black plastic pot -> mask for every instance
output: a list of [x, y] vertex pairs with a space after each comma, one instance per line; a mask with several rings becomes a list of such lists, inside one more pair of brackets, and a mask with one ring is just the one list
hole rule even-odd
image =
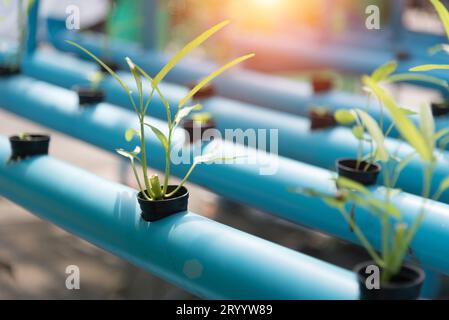
[[360, 162], [357, 169], [357, 159], [339, 159], [336, 163], [337, 167], [338, 175], [355, 181], [366, 186], [372, 185], [376, 184], [378, 175], [382, 167], [377, 163], [369, 164], [365, 161]]
[[313, 75], [311, 81], [312, 87], [315, 94], [325, 93], [330, 91], [333, 90], [334, 86], [334, 82], [332, 77], [328, 76], [320, 75]]
[[410, 52], [403, 50], [397, 50], [395, 54], [397, 60], [400, 61], [405, 61], [410, 59], [411, 57], [411, 56]]
[[10, 160], [17, 160], [22, 159], [33, 156], [42, 155], [47, 155], [49, 147], [50, 136], [46, 135], [33, 134], [29, 134], [27, 139], [22, 139], [18, 136], [12, 136], [8, 138], [10, 142], [12, 151]]
[[[142, 218], [146, 221], [153, 222], [167, 217], [176, 213], [186, 211], [188, 207], [188, 202], [189, 192], [185, 187], [181, 187], [171, 198], [160, 200], [146, 200], [140, 191], [137, 196], [140, 207], [142, 211]], [[178, 186], [174, 185], [169, 185], [167, 189], [169, 193], [174, 190]]]
[[439, 117], [444, 116], [449, 114], [449, 102], [443, 102], [441, 103], [432, 103], [431, 105], [432, 113], [435, 117]]
[[[422, 285], [425, 278], [425, 275], [422, 269], [411, 265], [403, 265], [399, 274], [395, 275], [388, 284], [380, 284], [380, 289], [368, 289], [366, 283], [367, 277], [371, 275], [370, 273], [366, 274], [366, 268], [371, 265], [376, 265], [372, 260], [368, 262], [365, 262], [358, 265], [354, 268], [354, 272], [356, 273], [359, 286], [361, 300], [415, 300], [419, 298]], [[379, 273], [382, 273], [381, 268]]]
[[[209, 83], [208, 83], [197, 92], [192, 98], [194, 100], [202, 100], [210, 98], [216, 95], [215, 89], [213, 85]], [[188, 85], [188, 86], [190, 90], [194, 88], [197, 84], [196, 82], [193, 82]]]
[[327, 110], [315, 109], [310, 109], [308, 113], [310, 122], [310, 126], [311, 130], [316, 130], [328, 128], [333, 127], [337, 125], [337, 123], [333, 114], [333, 113]]
[[4, 66], [0, 65], [0, 77], [5, 77], [19, 74], [21, 70], [20, 69], [19, 67], [8, 66]]
[[[216, 128], [216, 123], [214, 119], [210, 119], [205, 122], [201, 122], [195, 121], [191, 119], [186, 119], [183, 123], [183, 127], [186, 131], [188, 135], [189, 141], [191, 143], [193, 143], [199, 140], [202, 140], [203, 135], [206, 130]], [[199, 129], [199, 133], [198, 135], [198, 131]]]
[[77, 92], [79, 100], [79, 105], [81, 106], [92, 105], [103, 102], [105, 98], [105, 94], [104, 90], [98, 88], [84, 87], [76, 87], [73, 89]]

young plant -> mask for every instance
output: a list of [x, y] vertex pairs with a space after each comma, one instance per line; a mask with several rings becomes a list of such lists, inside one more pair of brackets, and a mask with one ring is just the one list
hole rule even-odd
[[[385, 160], [383, 173], [385, 188], [378, 189], [374, 192], [357, 182], [341, 177], [337, 179], [337, 191], [333, 194], [322, 193], [311, 189], [300, 189], [301, 192], [311, 196], [318, 196], [330, 206], [337, 209], [348, 223], [360, 242], [373, 260], [382, 269], [381, 280], [383, 284], [390, 282], [400, 271], [413, 239], [425, 215], [425, 210], [428, 199], [437, 200], [449, 187], [449, 177], [443, 180], [435, 193], [431, 194], [432, 179], [436, 162], [436, 140], [442, 135], [447, 134], [447, 130], [435, 133], [433, 117], [428, 107], [422, 106], [419, 113], [420, 119], [419, 128], [412, 122], [387, 92], [371, 76], [364, 76], [363, 81], [364, 85], [374, 94], [389, 111], [395, 126], [403, 137], [413, 148], [414, 152], [402, 159], [398, 159], [395, 155], [387, 153], [386, 148], [378, 148], [382, 143], [381, 131], [369, 124], [370, 120], [364, 119], [366, 114], [361, 117], [368, 130], [372, 140], [377, 142], [377, 155], [382, 155], [379, 159]], [[393, 202], [393, 198], [400, 191], [394, 188], [402, 171], [415, 156], [419, 156], [424, 163], [423, 172], [423, 178], [422, 202], [417, 216], [410, 225], [403, 220], [401, 211]], [[355, 205], [366, 209], [380, 219], [381, 229], [381, 244], [378, 252], [347, 210], [347, 204]], [[364, 114], [357, 110], [358, 116]]]
[[[139, 97], [137, 101], [133, 98], [131, 89], [122, 79], [101, 60], [86, 49], [75, 43], [66, 41], [86, 53], [102, 66], [118, 82], [128, 95], [139, 121], [139, 129], [129, 128], [125, 134], [125, 139], [130, 142], [134, 136], [138, 136], [140, 140], [140, 146], [131, 152], [121, 149], [117, 150], [118, 153], [130, 159], [134, 174], [140, 190], [146, 200], [160, 200], [170, 198], [178, 192], [198, 164], [216, 160], [228, 160], [229, 158], [221, 157], [214, 154], [208, 154], [195, 157], [193, 163], [182, 180], [173, 190], [169, 192], [169, 178], [170, 174], [172, 138], [175, 130], [184, 118], [188, 116], [192, 110], [198, 109], [199, 105], [188, 106], [189, 101], [197, 92], [212, 80], [228, 69], [254, 56], [254, 54], [245, 55], [233, 60], [205, 77], [184, 96], [178, 104], [176, 114], [172, 117], [169, 103], [159, 88], [159, 84], [173, 67], [191, 51], [229, 23], [228, 21], [223, 21], [203, 33], [189, 43], [173, 56], [154, 78], [150, 77], [143, 69], [135, 64], [129, 57], [125, 59], [134, 78]], [[159, 140], [165, 151], [165, 173], [162, 183], [156, 174], [149, 175], [145, 135], [146, 127], [151, 130]], [[168, 131], [167, 135], [144, 120], [155, 93], [159, 95], [163, 102], [166, 110]], [[147, 99], [145, 100], [142, 76], [149, 82], [149, 94]], [[142, 165], [143, 183], [141, 182], [135, 166], [136, 161]]]

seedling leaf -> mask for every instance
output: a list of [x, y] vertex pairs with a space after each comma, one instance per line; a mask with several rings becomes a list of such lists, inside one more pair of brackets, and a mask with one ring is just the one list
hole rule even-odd
[[435, 8], [443, 24], [447, 36], [449, 39], [449, 14], [447, 10], [444, 5], [439, 1], [441, 0], [430, 0], [433, 5]]
[[449, 65], [437, 64], [427, 64], [425, 65], [417, 66], [409, 69], [409, 71], [414, 72], [422, 71], [441, 70], [449, 69]]
[[354, 114], [351, 110], [342, 109], [335, 111], [334, 117], [337, 122], [342, 125], [349, 125], [356, 121], [356, 118]]
[[167, 139], [165, 135], [157, 128], [151, 125], [152, 124], [145, 123], [146, 126], [150, 127], [153, 132], [160, 141], [162, 144], [165, 150], [168, 150], [169, 148], [168, 140]]
[[134, 136], [140, 136], [139, 132], [132, 128], [128, 128], [125, 132], [125, 139], [128, 143], [129, 142], [133, 139]]
[[390, 61], [378, 68], [372, 73], [371, 77], [374, 81], [379, 82], [387, 79], [390, 75], [396, 71], [397, 67], [397, 62], [395, 61]]
[[427, 145], [426, 140], [413, 123], [400, 111], [400, 107], [396, 103], [382, 88], [369, 77], [365, 76], [363, 78], [363, 83], [372, 90], [372, 91], [389, 111], [396, 126], [402, 136], [409, 144], [413, 146], [422, 159], [429, 162], [433, 160], [433, 155], [429, 145]]
[[360, 109], [356, 109], [356, 111], [363, 124], [367, 129], [372, 139], [375, 141], [377, 149], [376, 152], [377, 157], [379, 160], [384, 162], [388, 160], [388, 152], [384, 145], [384, 137], [382, 132], [380, 128], [374, 119], [368, 114], [364, 111]]
[[192, 50], [200, 45], [204, 42], [210, 37], [221, 29], [225, 26], [229, 24], [229, 20], [226, 20], [214, 26], [200, 35], [190, 42], [185, 46], [176, 54], [171, 58], [168, 62], [160, 71], [156, 76], [152, 84], [153, 88], [157, 87], [159, 83], [177, 63], [185, 57]]
[[189, 115], [191, 111], [197, 110], [201, 110], [202, 109], [202, 105], [201, 104], [197, 104], [195, 105], [190, 107], [186, 107], [178, 110], [178, 111], [175, 116], [174, 123], [175, 128], [183, 119]]

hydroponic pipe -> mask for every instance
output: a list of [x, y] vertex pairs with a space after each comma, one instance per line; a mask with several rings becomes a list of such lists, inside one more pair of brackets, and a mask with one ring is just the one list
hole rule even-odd
[[183, 212], [155, 223], [148, 223], [140, 218], [140, 209], [137, 203], [135, 190], [97, 177], [85, 171], [50, 157], [44, 156], [11, 164], [6, 164], [10, 153], [9, 142], [5, 137], [0, 137], [0, 194], [39, 216], [80, 237], [200, 297], [216, 299], [357, 299], [358, 287], [355, 277], [351, 272], [218, 223], [190, 212]]
[[[310, 188], [323, 192], [335, 192], [334, 174], [329, 171], [229, 142], [221, 141], [221, 149], [225, 155], [233, 155], [244, 156], [238, 164], [211, 164], [198, 166], [189, 180], [201, 185], [226, 198], [252, 206], [273, 214], [283, 219], [357, 243], [356, 238], [338, 212], [328, 207], [319, 199], [289, 192], [292, 187]], [[78, 108], [75, 94], [66, 90], [19, 76], [14, 79], [0, 81], [0, 106], [14, 113], [102, 148], [109, 151], [113, 151], [118, 148], [133, 149], [137, 142], [137, 138], [131, 143], [126, 143], [122, 136], [128, 127], [138, 127], [137, 117], [129, 111], [102, 103], [91, 109], [82, 110]], [[449, 206], [442, 203], [429, 201], [426, 210], [426, 218], [419, 230], [412, 244], [413, 253], [425, 266], [449, 275], [449, 255], [447, 255], [447, 243], [449, 243]], [[398, 193], [392, 201], [400, 210], [406, 223], [410, 224], [419, 212], [422, 202], [422, 198], [405, 193]], [[356, 221], [377, 248], [380, 244], [380, 227], [378, 219], [370, 213], [361, 209], [356, 212]], [[162, 170], [165, 164], [164, 150], [155, 136], [147, 132], [147, 150], [151, 150], [150, 166]], [[191, 164], [182, 162], [172, 166], [171, 173], [182, 178]], [[167, 127], [165, 122], [147, 117], [147, 121], [162, 130]], [[174, 144], [184, 144], [183, 133], [177, 132], [173, 139]], [[375, 194], [382, 198], [384, 188], [380, 187], [373, 187]], [[205, 152], [212, 151], [214, 144], [205, 145]], [[188, 150], [187, 159], [192, 154], [196, 150]]]
[[[267, 149], [279, 153], [280, 155], [328, 169], [335, 168], [335, 160], [338, 158], [355, 157], [358, 143], [349, 128], [337, 127], [333, 129], [310, 132], [310, 122], [306, 119], [275, 111], [261, 109], [256, 106], [219, 97], [204, 100], [204, 109], [212, 113], [217, 121], [217, 127], [225, 138], [227, 129], [237, 129], [243, 132], [247, 130], [272, 129], [278, 129], [277, 148], [267, 139]], [[65, 55], [47, 56], [42, 53], [37, 53], [33, 59], [26, 59], [23, 66], [24, 73], [56, 84], [60, 83], [64, 86], [69, 88], [78, 83], [86, 83], [88, 77], [95, 69], [94, 65]], [[415, 158], [402, 173], [398, 182], [398, 187], [410, 193], [418, 194], [422, 193], [422, 162]], [[107, 101], [131, 108], [128, 96], [114, 79], [106, 78], [100, 86], [107, 92]], [[163, 83], [161, 88], [167, 98], [173, 106], [187, 93], [187, 89], [176, 85]], [[449, 176], [449, 153], [443, 152], [437, 165], [433, 187], [434, 190], [445, 177]], [[389, 151], [403, 158], [407, 157], [413, 150], [407, 145], [396, 139], [386, 139], [385, 143]], [[166, 113], [162, 102], [158, 96], [154, 96], [154, 102], [147, 113], [161, 119], [166, 119]], [[449, 127], [449, 120], [440, 119], [437, 127]], [[449, 193], [445, 193], [441, 199], [445, 202], [449, 202]], [[131, 75], [124, 73], [124, 79], [132, 83]], [[172, 114], [177, 110], [173, 109]]]
[[[366, 98], [360, 95], [339, 91], [315, 95], [310, 84], [295, 82], [272, 76], [245, 70], [234, 71], [215, 80], [214, 84], [219, 95], [291, 113], [302, 115], [307, 114], [308, 107], [320, 105], [333, 109], [348, 108], [366, 105]], [[347, 70], [363, 73], [368, 73], [383, 64], [395, 58], [393, 53], [365, 51], [355, 48], [349, 49], [344, 46], [338, 47], [334, 50], [328, 50], [312, 44], [298, 47], [293, 45], [288, 41], [287, 49], [281, 51], [286, 53], [296, 50], [293, 54], [309, 55], [311, 59], [331, 60], [338, 64], [338, 69]], [[82, 57], [87, 57], [77, 49], [63, 41], [70, 40], [78, 43], [97, 55], [102, 56], [101, 35], [97, 34], [82, 35], [65, 29], [61, 21], [53, 19], [48, 19], [48, 38], [55, 47], [61, 50], [75, 53]], [[151, 74], [156, 74], [170, 58], [163, 53], [152, 51], [143, 51], [138, 45], [118, 42], [111, 42], [111, 55], [114, 60], [126, 67], [123, 57], [129, 56]], [[169, 81], [184, 85], [195, 79], [200, 79], [217, 68], [213, 63], [202, 60], [190, 58], [180, 62], [165, 78]], [[428, 63], [431, 59], [423, 58], [401, 62], [398, 72], [407, 72], [410, 67]], [[253, 51], [260, 45], [254, 37], [244, 39], [245, 46]], [[275, 50], [280, 46], [285, 46], [285, 41], [275, 45], [263, 43], [263, 49]], [[431, 74], [447, 80], [447, 74], [437, 70]], [[373, 115], [378, 115], [377, 101], [373, 100], [372, 105]], [[435, 88], [435, 84], [417, 83]], [[267, 40], [262, 38], [261, 42]]]
[[34, 1], [30, 6], [28, 10], [28, 26], [26, 35], [26, 54], [29, 55], [33, 54], [35, 52], [37, 45], [37, 34], [38, 22], [39, 4], [40, 0], [34, 0]]

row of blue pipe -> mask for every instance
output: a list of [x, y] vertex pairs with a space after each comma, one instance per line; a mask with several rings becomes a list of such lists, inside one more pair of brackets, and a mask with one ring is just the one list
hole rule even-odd
[[182, 212], [163, 220], [149, 224], [140, 218], [140, 209], [136, 200], [136, 191], [128, 187], [99, 178], [92, 174], [48, 156], [43, 156], [8, 164], [10, 149], [8, 138], [0, 137], [0, 194], [39, 216], [80, 237], [200, 297], [214, 299], [358, 299], [358, 287], [355, 277], [351, 272], [226, 226], [190, 212]]
[[[367, 106], [371, 114], [378, 119], [380, 118], [380, 105], [374, 99], [368, 106], [366, 96], [345, 92], [337, 91], [321, 94], [314, 94], [310, 84], [295, 82], [251, 71], [237, 70], [213, 81], [219, 95], [294, 114], [307, 115], [308, 109], [314, 106], [323, 106], [333, 110], [344, 108], [362, 107]], [[49, 40], [57, 49], [78, 54], [80, 57], [87, 58], [87, 56], [74, 47], [67, 44], [64, 40], [70, 40], [80, 44], [98, 56], [102, 57], [101, 35], [95, 34], [81, 34], [62, 28], [62, 21], [51, 19], [48, 21], [49, 27]], [[343, 50], [329, 50], [311, 45], [300, 47], [302, 51], [306, 51], [312, 58], [319, 58], [324, 55], [323, 59], [330, 59], [347, 60], [347, 68], [354, 68], [360, 64], [365, 65], [365, 60], [372, 63], [368, 69], [360, 70], [360, 73], [368, 73], [386, 62], [394, 59], [390, 53], [385, 53], [385, 57], [373, 52], [360, 49], [350, 54]], [[129, 56], [152, 75], [156, 74], [168, 60], [168, 56], [159, 52], [143, 51], [139, 46], [127, 43], [112, 42], [110, 50], [113, 59], [126, 68], [125, 56]], [[213, 63], [191, 58], [180, 62], [165, 78], [169, 81], [183, 85], [203, 77], [217, 68]], [[430, 62], [435, 63], [439, 62], [438, 58], [433, 57], [428, 60], [422, 58], [405, 62], [398, 67], [398, 72], [407, 72], [408, 68]], [[447, 80], [447, 72], [438, 70], [431, 74]], [[278, 45], [263, 46], [265, 49], [278, 47]], [[438, 87], [445, 95], [449, 94], [443, 89]], [[448, 59], [440, 59], [443, 64]], [[421, 85], [430, 85], [425, 83], [417, 82]], [[386, 126], [390, 125], [387, 117]], [[246, 43], [253, 41], [246, 39]], [[253, 47], [250, 51], [257, 51]], [[362, 60], [359, 64], [357, 59]], [[343, 70], [347, 69], [342, 66]]]
[[[276, 111], [264, 109], [245, 103], [220, 97], [215, 97], [203, 101], [204, 109], [212, 113], [217, 121], [217, 127], [223, 135], [227, 129], [255, 130], [262, 129], [278, 129], [278, 142], [277, 151], [280, 155], [328, 169], [334, 170], [336, 159], [340, 158], [355, 157], [358, 144], [350, 129], [341, 127], [326, 130], [310, 131], [310, 123], [307, 119]], [[33, 57], [25, 60], [23, 64], [23, 72], [28, 75], [69, 89], [78, 84], [88, 84], [88, 77], [98, 69], [95, 64], [77, 59], [73, 57], [58, 53], [41, 51], [36, 53]], [[410, 193], [418, 194], [422, 193], [422, 173], [423, 163], [416, 157], [403, 172], [398, 181], [398, 187]], [[108, 77], [99, 85], [107, 92], [106, 101], [132, 109], [128, 96], [113, 78]], [[167, 99], [174, 108], [171, 113], [174, 114], [177, 103], [187, 92], [186, 88], [178, 85], [163, 83], [161, 89]], [[438, 186], [449, 174], [449, 153], [445, 151], [440, 153], [433, 183], [433, 192]], [[414, 151], [409, 146], [398, 139], [386, 139], [385, 144], [390, 152], [395, 154], [399, 157], [404, 158]], [[155, 95], [149, 111], [150, 115], [160, 119], [165, 119], [166, 113], [161, 100], [159, 96]], [[121, 76], [133, 87], [131, 74], [123, 72]], [[445, 192], [440, 199], [449, 204], [449, 193]], [[274, 147], [268, 143], [267, 149]], [[441, 120], [439, 126], [445, 126]]]
[[[319, 199], [289, 192], [292, 187], [309, 188], [328, 193], [335, 192], [334, 174], [329, 171], [281, 157], [252, 149], [226, 141], [221, 141], [221, 150], [228, 155], [244, 155], [246, 159], [258, 160], [234, 164], [209, 164], [199, 166], [189, 180], [229, 199], [255, 207], [292, 222], [336, 236], [357, 243], [356, 238], [338, 212], [328, 207]], [[113, 151], [118, 148], [132, 149], [137, 142], [126, 143], [123, 137], [126, 128], [138, 126], [136, 115], [128, 111], [103, 102], [92, 109], [79, 109], [77, 101], [77, 95], [73, 92], [22, 76], [17, 76], [0, 80], [0, 106], [13, 113], [75, 137], [109, 151]], [[426, 206], [426, 218], [419, 230], [411, 246], [415, 255], [423, 265], [439, 272], [449, 273], [449, 257], [446, 253], [449, 239], [449, 206], [439, 202], [429, 201]], [[380, 244], [381, 227], [377, 218], [363, 209], [357, 209], [356, 221], [375, 247], [379, 248]], [[416, 217], [423, 202], [422, 198], [406, 193], [398, 193], [392, 201], [400, 210], [405, 221], [409, 224]], [[164, 168], [165, 161], [163, 148], [152, 134], [146, 134], [147, 149], [151, 151], [150, 166], [160, 170]], [[182, 177], [188, 169], [188, 164], [172, 165], [172, 172], [174, 176]], [[273, 175], [260, 175], [261, 166], [276, 166], [277, 170]], [[147, 117], [147, 121], [164, 131], [167, 123]], [[184, 142], [183, 132], [177, 132], [173, 140], [175, 144]], [[380, 187], [373, 187], [373, 193], [382, 198], [384, 189]], [[213, 143], [204, 146], [204, 153], [214, 148]]]

